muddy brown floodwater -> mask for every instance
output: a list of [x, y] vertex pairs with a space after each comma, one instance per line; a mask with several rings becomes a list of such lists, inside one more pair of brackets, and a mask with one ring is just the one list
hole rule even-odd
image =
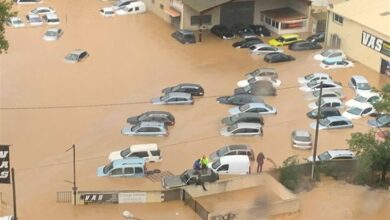
[[[129, 210], [142, 219], [190, 220], [200, 219], [180, 201], [161, 204], [103, 205], [74, 206], [56, 203], [56, 191], [71, 190], [71, 185], [63, 180], [72, 180], [71, 152], [64, 152], [74, 143], [77, 148], [77, 182], [80, 190], [161, 189], [160, 183], [144, 178], [96, 178], [96, 168], [107, 163], [107, 157], [110, 152], [132, 144], [153, 142], [159, 144], [163, 157], [162, 163], [148, 164], [148, 169], [158, 169], [178, 174], [192, 166], [193, 161], [203, 154], [207, 154], [224, 145], [237, 143], [250, 144], [256, 153], [261, 151], [278, 165], [288, 156], [297, 154], [301, 158], [307, 158], [312, 152], [292, 149], [289, 137], [292, 130], [300, 128], [309, 129], [310, 120], [305, 115], [308, 103], [298, 89], [296, 78], [314, 71], [323, 71], [312, 57], [318, 51], [298, 52], [287, 52], [298, 58], [294, 62], [266, 65], [259, 56], [251, 56], [248, 51], [231, 48], [232, 41], [223, 41], [207, 33], [204, 42], [194, 45], [181, 45], [169, 36], [175, 29], [151, 13], [109, 18], [102, 17], [97, 13], [99, 9], [110, 4], [94, 0], [47, 0], [42, 4], [55, 7], [62, 22], [60, 26], [65, 32], [61, 39], [55, 42], [44, 42], [42, 36], [47, 27], [24, 28], [18, 29], [6, 28], [6, 36], [10, 43], [9, 53], [0, 55], [0, 139], [2, 144], [11, 144], [11, 165], [16, 169], [18, 214], [23, 219], [37, 220], [46, 219], [68, 220], [73, 219], [119, 219], [122, 211]], [[229, 106], [217, 104], [215, 98], [220, 95], [231, 94], [238, 80], [242, 79], [244, 74], [256, 68], [268, 66], [276, 68], [282, 81], [277, 97], [266, 98], [266, 102], [277, 107], [278, 116], [265, 116], [264, 137], [223, 137], [219, 135], [220, 119], [228, 115]], [[364, 193], [369, 193], [367, 189], [327, 180], [311, 192], [301, 194], [302, 210], [299, 215], [289, 216], [295, 219], [351, 219], [364, 218], [359, 208], [367, 206]], [[126, 124], [126, 118], [150, 110], [168, 110], [176, 116], [176, 123], [170, 130], [170, 137], [124, 137], [119, 132]], [[155, 106], [148, 103], [150, 98], [159, 96], [162, 88], [181, 82], [192, 82], [201, 84], [206, 90], [205, 97], [196, 98], [194, 106]], [[320, 131], [318, 152], [334, 148], [345, 148], [350, 132], [367, 131], [366, 118], [354, 122], [354, 129]], [[357, 63], [356, 68], [331, 71], [326, 71], [345, 86], [344, 91], [350, 99], [354, 93], [345, 85], [352, 74], [359, 74], [366, 76], [372, 85], [379, 87], [390, 80]], [[77, 48], [85, 49], [92, 55], [84, 61], [73, 65], [64, 63], [63, 58], [68, 52]], [[0, 189], [2, 193], [1, 216], [12, 213], [11, 186], [1, 184]], [[369, 219], [389, 219], [388, 199], [375, 201], [378, 208], [368, 213]], [[24, 20], [26, 13], [37, 5], [14, 6]], [[272, 163], [265, 162], [264, 170], [272, 168]], [[353, 205], [344, 207], [347, 201]]]

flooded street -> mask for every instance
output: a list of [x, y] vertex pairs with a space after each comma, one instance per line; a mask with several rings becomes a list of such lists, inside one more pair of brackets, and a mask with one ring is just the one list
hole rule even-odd
[[[95, 175], [97, 167], [108, 163], [108, 154], [132, 144], [157, 143], [162, 152], [163, 162], [147, 164], [147, 168], [179, 174], [192, 166], [194, 160], [225, 145], [234, 144], [249, 144], [256, 153], [262, 152], [279, 167], [288, 156], [297, 155], [303, 159], [311, 155], [311, 151], [292, 150], [290, 136], [294, 129], [308, 129], [314, 136], [314, 130], [310, 130], [309, 125], [312, 121], [304, 115], [309, 111], [308, 102], [298, 88], [297, 77], [316, 71], [323, 71], [312, 57], [319, 51], [296, 52], [286, 51], [298, 59], [292, 62], [276, 64], [265, 64], [260, 56], [250, 55], [248, 50], [231, 48], [232, 41], [223, 41], [208, 33], [204, 37], [204, 42], [193, 45], [182, 45], [169, 36], [175, 29], [152, 13], [106, 18], [97, 13], [99, 9], [110, 4], [99, 1], [83, 0], [76, 1], [45, 0], [44, 6], [51, 6], [56, 9], [62, 22], [60, 26], [65, 33], [57, 42], [47, 42], [41, 39], [48, 26], [16, 29], [6, 28], [6, 37], [11, 45], [8, 54], [0, 54], [0, 144], [11, 144], [10, 150], [11, 166], [15, 168], [17, 185], [18, 216], [29, 220], [52, 219], [60, 220], [79, 219], [87, 220], [120, 219], [122, 211], [129, 210], [142, 219], [181, 220], [196, 220], [200, 219], [192, 210], [179, 201], [159, 204], [103, 205], [72, 206], [68, 204], [56, 203], [56, 192], [71, 190], [72, 185], [63, 180], [72, 180], [72, 152], [64, 152], [75, 143], [77, 155], [77, 184], [80, 190], [144, 190], [161, 189], [160, 183], [151, 181], [147, 178], [100, 178]], [[232, 94], [237, 82], [244, 78], [244, 74], [260, 67], [272, 67], [277, 70], [282, 83], [276, 97], [265, 97], [266, 102], [279, 110], [277, 116], [265, 116], [264, 137], [222, 137], [219, 133], [222, 118], [227, 116], [230, 106], [219, 104], [214, 100], [219, 96]], [[288, 219], [390, 219], [389, 198], [381, 195], [372, 211], [366, 212], [359, 207], [366, 207], [364, 193], [376, 193], [364, 188], [327, 180], [312, 191], [301, 195], [302, 203], [301, 213], [282, 217]], [[126, 118], [151, 110], [170, 111], [176, 117], [176, 124], [169, 128], [169, 137], [131, 137], [121, 135], [120, 131], [126, 125]], [[195, 105], [181, 106], [159, 106], [148, 103], [151, 98], [160, 96], [162, 89], [183, 82], [199, 83], [205, 88], [205, 97], [195, 98]], [[367, 118], [354, 121], [354, 129], [320, 131], [318, 152], [336, 148], [347, 148], [346, 140], [352, 132], [368, 131]], [[348, 100], [355, 94], [346, 84], [353, 74], [364, 75], [377, 89], [390, 80], [359, 64], [353, 68], [326, 72], [343, 85]], [[90, 56], [85, 61], [75, 64], [66, 64], [63, 60], [66, 54], [77, 48], [88, 50]], [[0, 215], [10, 214], [12, 210], [11, 185], [0, 185], [3, 200]], [[21, 18], [37, 5], [15, 6]], [[273, 163], [265, 162], [264, 171], [273, 168]], [[328, 201], [329, 209], [323, 208], [324, 201]], [[256, 168], [253, 163], [252, 172]]]

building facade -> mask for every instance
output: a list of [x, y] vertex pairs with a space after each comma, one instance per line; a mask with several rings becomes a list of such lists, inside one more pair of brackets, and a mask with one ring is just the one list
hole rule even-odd
[[326, 44], [330, 47], [342, 49], [348, 57], [359, 62], [380, 73], [390, 75], [390, 5], [388, 0], [352, 0], [330, 6], [328, 15]]

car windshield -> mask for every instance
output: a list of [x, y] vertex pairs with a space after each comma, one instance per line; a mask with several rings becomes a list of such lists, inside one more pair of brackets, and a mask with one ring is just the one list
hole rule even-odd
[[232, 125], [234, 126], [229, 126], [227, 129], [228, 132], [231, 132], [237, 129], [239, 127], [236, 125]]
[[354, 115], [360, 115], [360, 114], [362, 111], [362, 109], [355, 107], [353, 107], [349, 109], [348, 108], [347, 112]]
[[361, 90], [370, 90], [371, 88], [371, 86], [367, 83], [358, 83], [357, 86], [358, 89]]
[[227, 152], [228, 154], [228, 148], [226, 147], [224, 147], [220, 149], [216, 152], [217, 156], [222, 157], [220, 156], [224, 156]]
[[48, 36], [56, 36], [57, 34], [57, 32], [55, 31], [47, 31], [45, 35]]
[[183, 173], [180, 177], [181, 180], [186, 183], [189, 179], [190, 177], [186, 171], [185, 173]]
[[126, 155], [129, 155], [131, 151], [130, 152], [130, 148], [127, 148], [123, 150], [120, 152], [120, 154], [123, 158], [126, 157], [128, 156]]
[[213, 169], [217, 169], [221, 164], [221, 163], [219, 159], [218, 160], [213, 163], [212, 162], [212, 167]]
[[355, 100], [359, 102], [367, 102], [368, 99], [362, 96], [359, 95], [355, 97], [354, 100]]
[[305, 142], [310, 141], [311, 141], [311, 138], [309, 134], [308, 136], [302, 135], [296, 135], [295, 138], [295, 140], [300, 141], [307, 141]]
[[325, 153], [320, 153], [322, 154], [318, 155], [319, 160], [323, 161], [330, 160], [331, 159], [331, 155], [327, 152], [323, 152]]
[[139, 129], [141, 127], [138, 125], [134, 126], [131, 128], [131, 132], [132, 130], [133, 132]]
[[324, 119], [320, 119], [320, 125], [325, 126], [326, 126], [331, 122], [326, 118]]
[[32, 17], [31, 19], [30, 17], [30, 22], [41, 22], [41, 19], [37, 17]]
[[322, 52], [321, 55], [325, 57], [328, 57], [331, 53], [331, 51], [330, 50], [326, 50]]
[[308, 74], [310, 75], [306, 75], [304, 78], [304, 79], [308, 80], [312, 80], [310, 79], [314, 78], [314, 74]]
[[67, 55], [66, 58], [68, 60], [73, 60], [74, 61], [78, 59], [78, 55], [71, 53]]
[[104, 166], [103, 171], [104, 174], [107, 174], [113, 167], [113, 162], [109, 163], [108, 165]]
[[248, 104], [246, 104], [241, 106], [240, 105], [239, 109], [242, 113], [243, 112], [249, 109], [250, 107], [250, 105]]

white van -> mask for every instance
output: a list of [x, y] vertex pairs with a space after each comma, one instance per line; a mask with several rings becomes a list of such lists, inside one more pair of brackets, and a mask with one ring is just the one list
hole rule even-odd
[[111, 161], [128, 158], [129, 157], [137, 157], [142, 158], [147, 162], [158, 162], [162, 160], [161, 153], [159, 149], [158, 148], [157, 144], [140, 144], [136, 145], [132, 145], [120, 151], [115, 151], [109, 154], [109, 160]]
[[131, 2], [130, 4], [123, 8], [115, 11], [116, 14], [119, 15], [126, 15], [131, 14], [144, 13], [146, 11], [146, 7], [144, 2], [140, 1], [134, 1], [136, 2]]
[[224, 156], [213, 162], [208, 165], [212, 170], [220, 174], [228, 174], [241, 175], [245, 175], [250, 173], [250, 161], [248, 156], [246, 155], [230, 155], [228, 156]]

